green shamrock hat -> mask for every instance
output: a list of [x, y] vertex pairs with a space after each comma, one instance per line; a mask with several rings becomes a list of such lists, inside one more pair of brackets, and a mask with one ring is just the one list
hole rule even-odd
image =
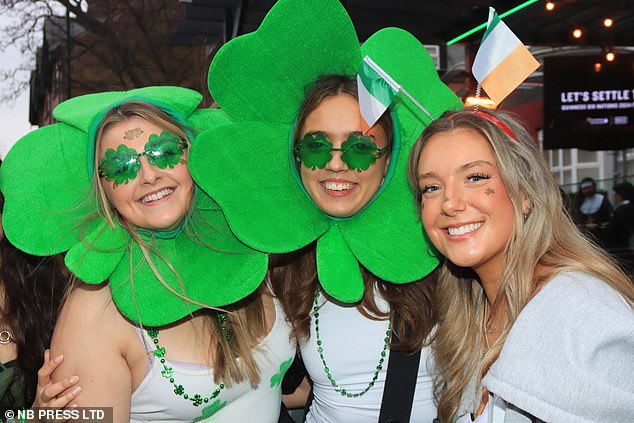
[[145, 101], [156, 105], [196, 131], [227, 123], [227, 118], [221, 110], [197, 109], [203, 97], [195, 91], [176, 87], [148, 87], [124, 92], [112, 92], [87, 95], [71, 99], [59, 105], [53, 113], [58, 123], [33, 131], [17, 142], [8, 154], [0, 170], [0, 186], [5, 196], [3, 226], [8, 239], [17, 247], [30, 254], [51, 255], [67, 251], [65, 261], [69, 269], [83, 282], [95, 284], [108, 280], [114, 301], [121, 312], [130, 319], [151, 326], [169, 324], [206, 305], [222, 306], [238, 301], [254, 291], [263, 280], [267, 266], [267, 255], [250, 249], [235, 238], [217, 204], [203, 192], [197, 192], [196, 203], [183, 231], [173, 236], [149, 235], [150, 256], [163, 280], [159, 280], [148, 265], [137, 242], [117, 222], [112, 229], [100, 214], [91, 183], [92, 171], [87, 172], [86, 163], [93, 161], [94, 139], [91, 133], [109, 109], [131, 100]]
[[[398, 95], [391, 107], [396, 127], [389, 170], [379, 193], [367, 207], [353, 217], [342, 219], [329, 217], [316, 206], [305, 192], [299, 178], [291, 150], [293, 128], [307, 87], [321, 75], [336, 74], [355, 76], [365, 55], [369, 56], [410, 93], [434, 117], [438, 117], [446, 110], [462, 107], [460, 101], [439, 79], [432, 60], [423, 46], [408, 32], [394, 28], [386, 28], [373, 35], [360, 47], [352, 22], [338, 0], [279, 0], [270, 11], [257, 31], [234, 39], [220, 49], [212, 62], [209, 73], [209, 84], [213, 97], [234, 122], [205, 131], [190, 154], [190, 169], [196, 182], [215, 199], [222, 208], [233, 231], [244, 243], [258, 250], [273, 253], [293, 252], [317, 239], [317, 263], [320, 282], [327, 293], [341, 301], [354, 302], [361, 299], [364, 288], [359, 263], [383, 280], [395, 283], [406, 283], [422, 278], [437, 266], [438, 260], [425, 239], [406, 179], [407, 156], [416, 138], [432, 120], [402, 93]], [[221, 185], [214, 183], [222, 175], [231, 175], [231, 182]]]

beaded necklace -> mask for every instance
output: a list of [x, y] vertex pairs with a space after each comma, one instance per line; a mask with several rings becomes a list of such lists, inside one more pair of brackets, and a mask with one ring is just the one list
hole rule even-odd
[[386, 335], [384, 339], [384, 344], [376, 370], [373, 375], [372, 379], [364, 390], [356, 393], [351, 393], [345, 388], [338, 384], [332, 375], [324, 357], [324, 352], [323, 343], [320, 337], [319, 324], [319, 305], [318, 301], [319, 297], [319, 291], [316, 290], [313, 311], [315, 326], [317, 349], [323, 365], [326, 374], [331, 384], [340, 395], [350, 398], [356, 398], [362, 396], [370, 390], [374, 385], [383, 366], [389, 345], [391, 330], [391, 321], [388, 320], [388, 326], [386, 331]]
[[[165, 348], [159, 345], [158, 336], [159, 330], [154, 328], [146, 330], [149, 337], [152, 338], [156, 348], [153, 352], [155, 357], [160, 359], [163, 369], [160, 374], [169, 381], [173, 385], [175, 394], [182, 397], [187, 400], [191, 401], [193, 406], [197, 407], [203, 403], [207, 403], [211, 400], [216, 399], [224, 387], [224, 383], [222, 381], [219, 385], [212, 393], [209, 397], [204, 397], [199, 394], [193, 394], [186, 393], [184, 388], [181, 384], [177, 384], [173, 376], [173, 368], [166, 364], [165, 354], [166, 352]], [[227, 341], [231, 341], [231, 334], [226, 325], [227, 316], [223, 313], [218, 313], [218, 317], [224, 335]]]

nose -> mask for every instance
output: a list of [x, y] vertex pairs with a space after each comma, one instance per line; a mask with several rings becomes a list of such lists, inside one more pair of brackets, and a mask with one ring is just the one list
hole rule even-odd
[[326, 165], [326, 169], [333, 172], [340, 172], [348, 170], [348, 165], [342, 160], [342, 156], [343, 152], [339, 151], [331, 151], [332, 158]]
[[159, 180], [161, 176], [159, 168], [155, 166], [150, 164], [146, 156], [140, 158], [141, 167], [139, 171], [139, 177], [141, 183], [151, 185], [155, 183]]
[[463, 191], [459, 188], [445, 187], [443, 194], [441, 209], [442, 209], [442, 213], [448, 216], [454, 216], [461, 212], [465, 210], [466, 206], [465, 199]]

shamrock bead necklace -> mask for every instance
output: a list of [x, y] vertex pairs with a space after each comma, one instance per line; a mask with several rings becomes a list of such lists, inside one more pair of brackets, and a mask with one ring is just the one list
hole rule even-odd
[[316, 291], [313, 312], [315, 326], [317, 349], [323, 365], [324, 366], [324, 370], [331, 384], [340, 395], [350, 398], [356, 398], [362, 396], [370, 390], [374, 385], [383, 366], [389, 345], [391, 330], [391, 321], [388, 321], [388, 325], [385, 336], [383, 349], [380, 355], [380, 358], [375, 371], [371, 380], [366, 388], [360, 392], [352, 393], [345, 388], [338, 384], [332, 375], [324, 357], [324, 352], [323, 343], [320, 337], [319, 324], [319, 291]]
[[[160, 347], [158, 339], [158, 329], [149, 329], [145, 332], [151, 337], [156, 348], [153, 352], [155, 357], [159, 359], [163, 367], [161, 374], [164, 378], [168, 379], [170, 383], [174, 386], [174, 393], [179, 396], [181, 396], [185, 399], [191, 401], [193, 405], [197, 407], [203, 403], [207, 403], [211, 400], [216, 399], [224, 387], [224, 383], [221, 382], [217, 388], [212, 393], [209, 397], [204, 397], [198, 393], [193, 395], [186, 393], [183, 386], [176, 383], [173, 377], [173, 368], [167, 365], [164, 357], [166, 352], [164, 347]], [[231, 334], [226, 325], [227, 316], [223, 313], [219, 313], [218, 316], [223, 333], [228, 342], [231, 340]]]

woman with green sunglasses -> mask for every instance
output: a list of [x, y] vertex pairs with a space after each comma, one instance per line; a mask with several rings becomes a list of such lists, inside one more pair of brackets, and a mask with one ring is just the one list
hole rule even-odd
[[73, 275], [73, 286], [63, 306], [53, 335], [51, 352], [64, 355], [64, 360], [52, 376], [55, 382], [76, 374], [81, 382], [81, 394], [73, 400], [80, 407], [112, 407], [114, 421], [203, 421], [213, 416], [214, 421], [247, 421], [257, 412], [260, 422], [277, 422], [280, 408], [281, 381], [296, 352], [283, 313], [264, 284], [267, 256], [243, 246], [232, 234], [221, 211], [212, 199], [197, 188], [188, 170], [189, 151], [196, 132], [226, 122], [220, 110], [197, 109], [202, 96], [190, 90], [173, 87], [150, 87], [123, 92], [93, 94], [68, 100], [54, 110], [59, 123], [34, 131], [15, 145], [2, 168], [2, 187], [8, 203], [4, 217], [6, 233], [20, 248], [41, 255], [67, 251], [65, 263]]
[[[446, 109], [460, 107], [460, 100], [440, 81], [431, 57], [411, 33], [395, 28], [384, 28], [361, 43], [346, 11], [338, 0], [278, 0], [256, 32], [236, 38], [224, 45], [213, 59], [209, 73], [211, 95], [233, 122], [204, 132], [192, 148], [190, 169], [196, 182], [220, 204], [236, 236], [251, 247], [271, 254], [270, 272], [276, 294], [293, 326], [313, 389], [314, 399], [305, 418], [310, 422], [415, 421], [432, 421], [436, 416], [432, 385], [434, 366], [427, 343], [436, 319], [432, 298], [434, 274], [438, 261], [422, 234], [404, 171], [407, 152], [423, 128]], [[365, 56], [370, 58], [404, 88], [412, 98], [399, 91], [376, 124], [363, 125], [358, 98], [358, 77]], [[235, 175], [231, 184], [217, 185], [213, 180], [223, 174]], [[408, 374], [407, 383], [389, 375]], [[405, 360], [405, 368], [391, 362]]]
[[[349, 304], [342, 303], [319, 288], [317, 257], [314, 243], [299, 252], [276, 259], [287, 263], [272, 270], [272, 278], [277, 295], [281, 298], [298, 340], [300, 353], [312, 384], [314, 399], [307, 409], [306, 422], [346, 421], [351, 422], [376, 421], [379, 417], [386, 381], [390, 349], [414, 353], [416, 364], [412, 396], [411, 415], [415, 421], [432, 421], [436, 416], [432, 388], [433, 366], [427, 339], [435, 322], [435, 307], [432, 300], [435, 284], [433, 275], [408, 284], [393, 285], [362, 267], [364, 294], [360, 301]], [[370, 205], [382, 186], [389, 168], [394, 136], [393, 118], [388, 110], [371, 129], [363, 130], [358, 101], [357, 80], [344, 75], [328, 75], [318, 79], [309, 89], [300, 110], [294, 132], [295, 144], [295, 165], [303, 188], [320, 211], [336, 219], [353, 219]], [[402, 336], [393, 339], [392, 332]]]
[[300, 111], [294, 133], [295, 142], [294, 151], [302, 184], [311, 198], [320, 209], [330, 216], [342, 218], [349, 217], [357, 213], [366, 206], [378, 191], [381, 186], [389, 165], [393, 126], [391, 117], [388, 112], [366, 133], [362, 130], [357, 95], [356, 81], [346, 76], [334, 75], [320, 78], [313, 86], [308, 94]]

